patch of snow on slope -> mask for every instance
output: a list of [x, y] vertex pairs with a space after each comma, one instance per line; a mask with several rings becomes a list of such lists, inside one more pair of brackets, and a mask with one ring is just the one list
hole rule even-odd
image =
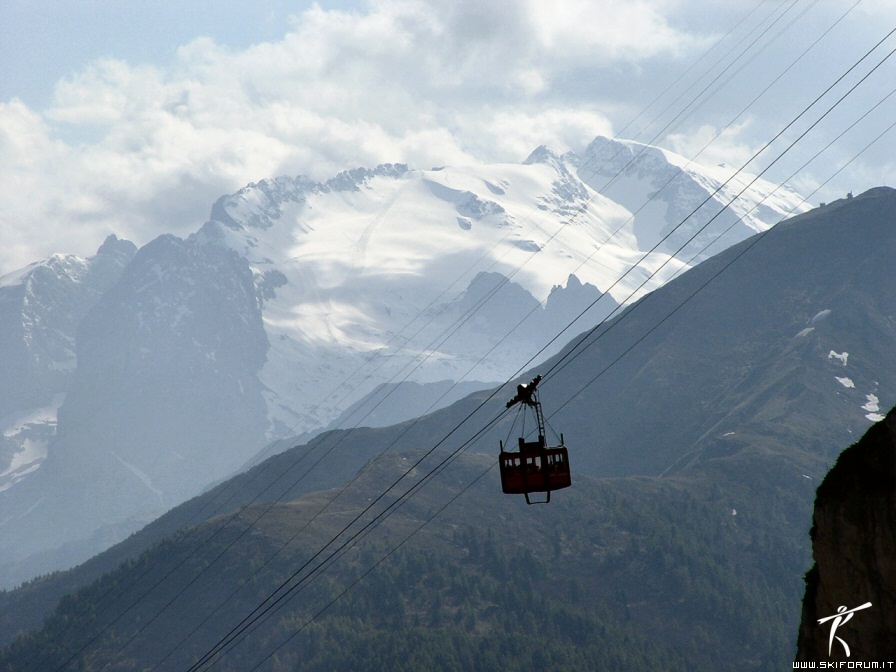
[[831, 350], [828, 356], [828, 359], [836, 359], [840, 361], [845, 367], [847, 364], [849, 353], [844, 351], [843, 353], [837, 353], [833, 350]]
[[867, 411], [866, 418], [874, 422], [880, 421], [884, 419], [884, 416], [880, 414], [879, 398], [873, 394], [867, 394], [866, 397], [867, 402], [862, 407], [863, 410]]
[[36, 441], [26, 437], [22, 442], [22, 450], [14, 454], [9, 467], [0, 474], [0, 492], [11, 487], [26, 476], [36, 471], [47, 456], [47, 441]]
[[35, 262], [21, 269], [16, 270], [2, 276], [0, 276], [0, 287], [10, 287], [22, 284], [35, 267], [41, 264], [43, 262]]
[[11, 415], [0, 419], [0, 426], [3, 442], [18, 447], [12, 455], [9, 464], [0, 474], [0, 491], [6, 490], [37, 470], [46, 458], [48, 441], [55, 433], [57, 412], [65, 396], [61, 394], [54, 397], [51, 405], [35, 409], [30, 409], [22, 415]]
[[854, 382], [850, 378], [846, 377], [836, 377], [836, 380], [846, 388], [854, 388], [855, 386]]
[[809, 320], [809, 324], [813, 325], [823, 320], [829, 316], [833, 312], [829, 309], [826, 309], [819, 312]]
[[51, 423], [55, 423], [58, 410], [65, 396], [61, 394], [54, 397], [51, 405], [35, 409], [29, 409], [24, 415], [10, 416], [5, 417], [0, 421], [0, 425], [3, 429], [3, 437], [9, 438], [14, 436], [30, 425]]

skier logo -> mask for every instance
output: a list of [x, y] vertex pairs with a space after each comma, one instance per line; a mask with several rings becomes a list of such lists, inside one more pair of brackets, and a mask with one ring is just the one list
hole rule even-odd
[[818, 624], [822, 624], [832, 620], [829, 641], [829, 655], [830, 657], [834, 639], [837, 639], [843, 647], [847, 658], [851, 655], [850, 649], [846, 642], [836, 634], [838, 627], [849, 621], [853, 616], [855, 612], [872, 606], [871, 601], [849, 610], [846, 606], [839, 606], [836, 614], [818, 620]]

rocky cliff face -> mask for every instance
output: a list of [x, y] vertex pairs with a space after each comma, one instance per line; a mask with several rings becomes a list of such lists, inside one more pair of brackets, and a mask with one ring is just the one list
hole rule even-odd
[[806, 577], [806, 588], [796, 656], [796, 661], [896, 661], [896, 408], [872, 427], [861, 440], [843, 452], [817, 491], [813, 527], [811, 532], [815, 564]]
[[[137, 250], [135, 244], [112, 236], [108, 237], [94, 256], [86, 258], [58, 254], [0, 278], [0, 493], [11, 488], [34, 473], [43, 462], [56, 430], [56, 413], [73, 378], [76, 367], [76, 336], [79, 324], [108, 290], [116, 284]], [[7, 506], [0, 504], [4, 521], [10, 514]]]

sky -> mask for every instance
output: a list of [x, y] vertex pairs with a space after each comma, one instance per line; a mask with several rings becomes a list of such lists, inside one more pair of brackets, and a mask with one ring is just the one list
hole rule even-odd
[[[896, 45], [896, 4], [887, 0], [495, 0], [242, 1], [2, 0], [0, 7], [0, 276], [56, 253], [91, 256], [109, 233], [142, 245], [166, 232], [185, 237], [203, 225], [216, 198], [267, 177], [306, 175], [320, 181], [354, 167], [400, 162], [422, 169], [444, 165], [523, 161], [538, 145], [580, 153], [595, 136], [606, 135], [659, 145], [705, 164], [723, 163], [790, 184], [815, 204], [880, 185], [896, 186], [896, 129], [885, 132], [896, 117], [896, 58], [884, 59]], [[837, 80], [880, 40], [885, 41], [837, 84]], [[828, 110], [867, 73], [869, 77], [827, 114]], [[801, 117], [797, 116], [833, 84], [833, 88]]]

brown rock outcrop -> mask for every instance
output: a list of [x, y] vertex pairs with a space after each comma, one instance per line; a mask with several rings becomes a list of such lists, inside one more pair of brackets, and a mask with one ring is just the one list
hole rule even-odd
[[896, 670], [896, 408], [883, 420], [873, 425], [859, 441], [844, 451], [817, 490], [811, 534], [815, 564], [806, 576], [806, 587], [795, 661], [844, 661], [893, 662]]

